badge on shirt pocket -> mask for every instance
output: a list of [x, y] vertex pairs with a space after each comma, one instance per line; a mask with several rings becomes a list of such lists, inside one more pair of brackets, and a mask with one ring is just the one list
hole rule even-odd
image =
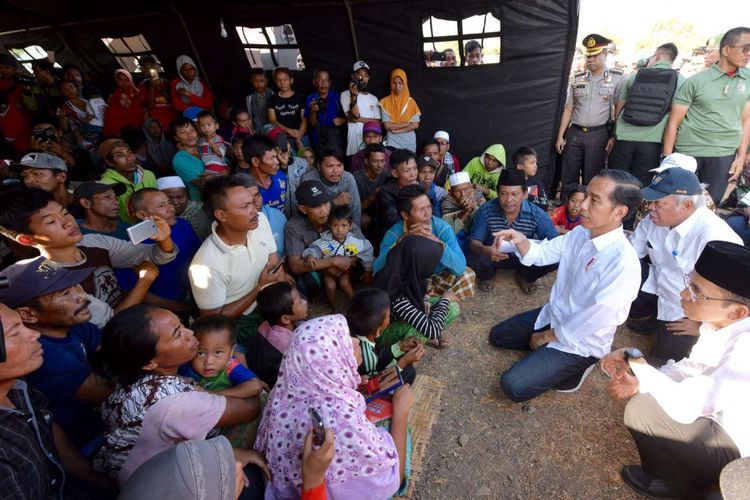
[[612, 96], [614, 93], [615, 89], [613, 85], [609, 85], [605, 84], [601, 86], [600, 86], [598, 90], [598, 94], [601, 96], [604, 101], [608, 101]]
[[588, 94], [588, 82], [579, 82], [572, 85], [572, 93], [574, 97], [580, 97], [584, 96]]

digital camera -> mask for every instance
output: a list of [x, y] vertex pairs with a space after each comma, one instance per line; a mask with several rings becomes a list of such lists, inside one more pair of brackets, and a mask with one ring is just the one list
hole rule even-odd
[[357, 90], [361, 92], [365, 90], [367, 86], [367, 83], [365, 82], [363, 77], [358, 77], [357, 80], [353, 81], [354, 86], [358, 89]]

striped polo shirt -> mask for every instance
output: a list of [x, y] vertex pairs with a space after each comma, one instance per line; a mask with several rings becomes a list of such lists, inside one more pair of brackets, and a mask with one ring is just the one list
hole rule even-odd
[[497, 199], [493, 199], [481, 206], [474, 217], [470, 239], [480, 240], [485, 245], [490, 245], [493, 241], [493, 233], [503, 230], [513, 229], [522, 233], [529, 239], [552, 239], [558, 235], [548, 215], [541, 209], [527, 200], [523, 200], [520, 212], [512, 224], [509, 223]]

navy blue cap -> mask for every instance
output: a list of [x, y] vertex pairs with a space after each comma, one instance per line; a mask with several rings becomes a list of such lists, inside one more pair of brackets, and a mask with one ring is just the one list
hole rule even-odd
[[653, 179], [650, 185], [642, 190], [643, 198], [648, 201], [655, 201], [670, 195], [685, 195], [692, 196], [702, 194], [703, 190], [698, 178], [693, 172], [678, 167], [674, 167], [665, 170], [657, 174]]
[[33, 298], [60, 291], [81, 283], [93, 272], [94, 268], [69, 270], [54, 262], [42, 257], [16, 262], [1, 272], [0, 276], [8, 278], [10, 282], [10, 288], [0, 289], [0, 302], [11, 308], [17, 307], [25, 304]]

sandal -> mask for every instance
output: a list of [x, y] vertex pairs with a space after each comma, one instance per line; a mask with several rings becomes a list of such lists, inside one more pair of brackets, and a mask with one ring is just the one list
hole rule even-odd
[[428, 346], [437, 349], [446, 349], [450, 347], [450, 343], [443, 332], [438, 339], [431, 339], [425, 344]]
[[478, 286], [479, 290], [483, 292], [491, 292], [495, 290], [495, 283], [494, 279], [488, 279], [486, 280], [480, 280]]
[[514, 274], [515, 280], [519, 287], [521, 292], [525, 295], [530, 295], [537, 291], [538, 286], [534, 283], [529, 283], [523, 280], [523, 278], [517, 273]]

